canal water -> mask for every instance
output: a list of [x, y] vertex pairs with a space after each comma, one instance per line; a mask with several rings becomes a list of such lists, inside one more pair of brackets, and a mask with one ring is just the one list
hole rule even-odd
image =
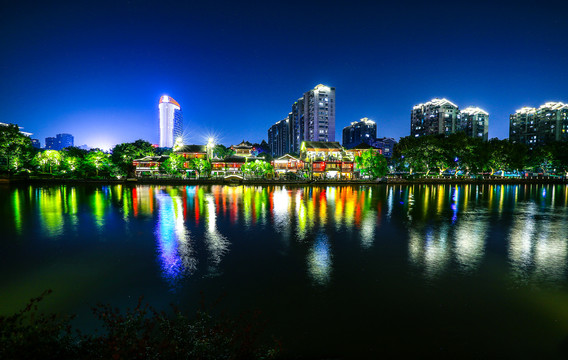
[[564, 185], [451, 185], [287, 187], [283, 186], [5, 186], [0, 188], [0, 313], [11, 314], [47, 288], [54, 291], [42, 304], [44, 310], [77, 314], [77, 326], [88, 330], [96, 325], [89, 309], [99, 301], [123, 308], [134, 306], [139, 296], [160, 310], [172, 303], [191, 312], [203, 301], [215, 310], [237, 315], [244, 311], [261, 311], [266, 335], [278, 338], [289, 356], [352, 358], [395, 354], [422, 357], [430, 354], [452, 357], [565, 357], [568, 353], [568, 187]]

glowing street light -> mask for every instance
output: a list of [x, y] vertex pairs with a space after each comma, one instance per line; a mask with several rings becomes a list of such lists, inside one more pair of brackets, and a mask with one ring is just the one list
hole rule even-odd
[[209, 159], [212, 159], [213, 155], [213, 149], [215, 145], [214, 144], [214, 140], [211, 136], [208, 140], [207, 147], [207, 155]]

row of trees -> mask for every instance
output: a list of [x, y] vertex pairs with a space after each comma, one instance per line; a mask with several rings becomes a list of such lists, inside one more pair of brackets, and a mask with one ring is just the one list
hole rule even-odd
[[[99, 149], [85, 150], [74, 147], [68, 147], [61, 151], [53, 150], [41, 150], [33, 148], [30, 138], [20, 133], [18, 126], [14, 125], [8, 126], [0, 126], [0, 172], [16, 174], [23, 173], [59, 175], [79, 178], [133, 176], [135, 171], [133, 160], [148, 156], [169, 155], [168, 159], [163, 162], [159, 169], [161, 173], [174, 176], [182, 175], [187, 169], [194, 170], [198, 176], [208, 175], [211, 171], [211, 162], [206, 159], [185, 159], [181, 155], [173, 153], [171, 149], [155, 148], [147, 141], [140, 140], [130, 143], [117, 144], [108, 154]], [[246, 175], [257, 176], [264, 175], [272, 170], [269, 163], [261, 161], [257, 161], [245, 164], [243, 171]], [[216, 145], [213, 151], [214, 156], [221, 158], [232, 155], [234, 151], [222, 145]], [[264, 144], [256, 144], [260, 149]], [[188, 167], [183, 165], [189, 162]], [[266, 152], [260, 155], [268, 155]]]
[[464, 175], [487, 173], [491, 175], [498, 173], [502, 174], [507, 171], [528, 171], [549, 174], [568, 174], [568, 143], [562, 142], [553, 143], [530, 150], [524, 144], [514, 144], [508, 141], [495, 138], [485, 142], [478, 138], [472, 138], [460, 133], [447, 136], [442, 135], [418, 137], [403, 137], [395, 147], [393, 155], [393, 166], [397, 171], [406, 172], [410, 174], [419, 172], [425, 175], [436, 174], [440, 175], [448, 171], [456, 175], [460, 173]]

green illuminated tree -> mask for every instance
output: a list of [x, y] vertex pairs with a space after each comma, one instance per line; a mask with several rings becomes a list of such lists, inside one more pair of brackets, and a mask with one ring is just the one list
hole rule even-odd
[[233, 149], [228, 148], [223, 145], [219, 144], [216, 144], [213, 150], [213, 155], [218, 158], [223, 159], [228, 156], [230, 156], [234, 154], [235, 153]]
[[34, 165], [38, 166], [42, 169], [45, 173], [47, 169], [50, 174], [55, 170], [59, 170], [60, 164], [61, 166], [62, 156], [60, 152], [56, 150], [46, 150], [42, 152], [38, 152], [34, 157], [32, 161]]
[[0, 161], [1, 167], [8, 171], [12, 172], [17, 171], [25, 165], [32, 158], [33, 150], [31, 139], [21, 133], [18, 126], [13, 124], [5, 126], [0, 124]]
[[193, 158], [189, 164], [190, 168], [191, 169], [195, 170], [199, 178], [203, 175], [208, 176], [212, 168], [211, 163], [209, 160], [203, 159]]
[[154, 155], [154, 147], [148, 142], [141, 139], [131, 143], [124, 143], [116, 145], [112, 150], [111, 160], [121, 171], [124, 175], [133, 176], [135, 168], [133, 164], [133, 160]]
[[95, 175], [98, 177], [100, 170], [109, 171], [111, 163], [109, 155], [104, 153], [100, 149], [96, 149], [90, 151], [86, 156], [85, 163], [89, 172], [90, 172], [94, 169], [95, 171]]
[[358, 169], [360, 169], [362, 175], [368, 176], [374, 179], [385, 176], [388, 171], [387, 162], [384, 156], [380, 154], [374, 149], [369, 149], [363, 152], [362, 152], [361, 156], [355, 156], [355, 162]]
[[177, 154], [173, 153], [160, 165], [160, 172], [170, 175], [180, 175], [183, 170], [183, 165], [185, 160], [182, 155]]

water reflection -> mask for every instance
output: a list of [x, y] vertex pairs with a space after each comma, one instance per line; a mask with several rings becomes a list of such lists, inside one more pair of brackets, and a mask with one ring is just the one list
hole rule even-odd
[[308, 253], [308, 271], [310, 276], [315, 283], [319, 285], [324, 285], [329, 284], [332, 265], [331, 258], [332, 257], [329, 242], [326, 233], [318, 233], [315, 240]]
[[157, 245], [163, 277], [170, 282], [174, 283], [185, 275], [190, 274], [196, 267], [197, 262], [193, 255], [189, 233], [185, 226], [182, 203], [180, 197], [174, 194], [163, 191], [156, 194], [158, 205], [158, 216], [155, 233], [157, 240]]
[[558, 283], [566, 280], [566, 263], [568, 259], [568, 223], [564, 211], [562, 215], [556, 214], [543, 213], [542, 208], [538, 209], [536, 203], [530, 203], [519, 207], [520, 213], [513, 223], [509, 238], [509, 256], [511, 265], [517, 280], [523, 283], [533, 280], [540, 282], [544, 281]]
[[220, 263], [223, 255], [228, 251], [229, 243], [226, 237], [221, 234], [218, 230], [216, 222], [217, 218], [216, 211], [216, 206], [212, 195], [208, 194], [205, 199], [206, 201], [207, 230], [205, 236], [210, 262], [210, 273], [218, 273], [218, 266]]
[[[457, 185], [283, 187], [235, 186], [185, 186], [179, 187], [118, 185], [86, 187], [64, 186], [40, 187], [18, 187], [8, 190], [4, 201], [10, 209], [8, 231], [22, 237], [36, 231], [41, 237], [52, 240], [68, 234], [94, 228], [99, 235], [106, 234], [123, 225], [126, 233], [136, 232], [148, 219], [154, 225], [154, 237], [161, 271], [166, 281], [177, 281], [201, 270], [213, 274], [223, 273], [223, 260], [229, 255], [235, 242], [268, 243], [289, 254], [291, 249], [303, 249], [302, 260], [309, 278], [319, 285], [331, 285], [335, 243], [345, 244], [353, 239], [362, 252], [356, 256], [376, 256], [386, 242], [399, 247], [415, 271], [429, 279], [452, 273], [473, 274], [483, 266], [490, 237], [507, 261], [516, 280], [522, 282], [538, 281], [565, 282], [568, 257], [568, 187], [564, 185]], [[246, 233], [265, 229], [273, 236], [267, 238], [246, 239]]]

